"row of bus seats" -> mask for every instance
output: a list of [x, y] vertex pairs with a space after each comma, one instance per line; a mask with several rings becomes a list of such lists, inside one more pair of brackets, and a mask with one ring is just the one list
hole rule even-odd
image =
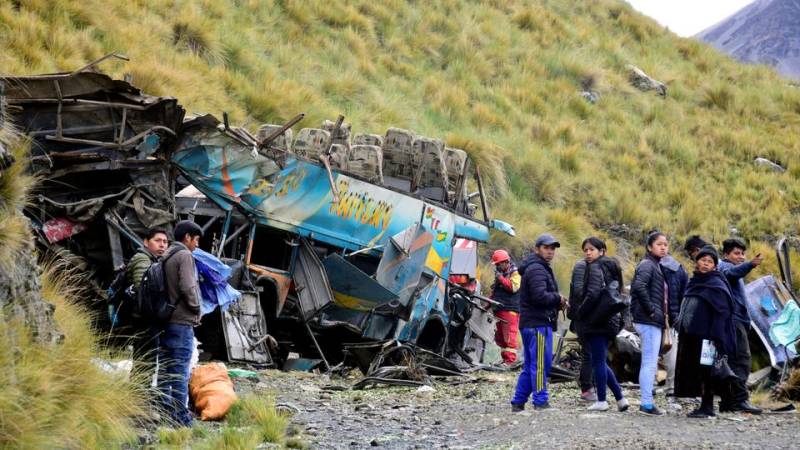
[[[336, 135], [331, 137], [335, 124], [330, 121], [324, 121], [321, 128], [302, 128], [294, 139], [291, 128], [269, 144], [268, 150], [292, 153], [299, 157], [316, 162], [324, 151], [328, 141], [332, 141], [330, 162], [332, 167], [355, 175], [369, 182], [420, 195], [429, 199], [453, 205], [466, 195], [466, 185], [460, 181], [466, 169], [467, 155], [463, 150], [446, 147], [442, 140], [423, 137], [405, 129], [389, 128], [384, 136], [360, 133], [351, 136], [351, 124], [343, 124]], [[258, 138], [262, 139], [278, 129], [279, 125], [265, 124], [258, 130]]]

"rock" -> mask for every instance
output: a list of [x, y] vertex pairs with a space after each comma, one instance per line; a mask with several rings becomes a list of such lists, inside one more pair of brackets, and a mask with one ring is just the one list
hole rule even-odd
[[425, 386], [421, 386], [415, 391], [417, 395], [422, 396], [430, 396], [437, 390], [433, 387], [428, 385], [423, 385]]
[[583, 91], [579, 93], [579, 95], [592, 104], [596, 104], [599, 99], [599, 95], [597, 92], [591, 91]]
[[666, 97], [667, 89], [663, 83], [652, 78], [639, 68], [632, 65], [628, 65], [629, 75], [628, 77], [629, 81], [633, 86], [642, 91], [646, 91], [655, 90], [661, 97]]
[[371, 446], [374, 447], [380, 446], [380, 442], [377, 439], [373, 439], [370, 443]]
[[755, 165], [761, 167], [767, 168], [775, 172], [779, 173], [783, 173], [787, 170], [780, 165], [774, 162], [762, 157], [757, 157], [754, 161]]

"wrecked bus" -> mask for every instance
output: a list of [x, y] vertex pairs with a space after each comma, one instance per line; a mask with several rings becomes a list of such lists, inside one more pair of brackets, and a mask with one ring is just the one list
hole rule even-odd
[[[440, 140], [421, 141], [405, 130], [389, 129], [382, 144], [380, 136], [368, 136], [376, 145], [350, 144], [347, 133], [335, 144], [330, 143], [337, 130], [302, 129], [293, 143], [287, 131], [266, 125], [262, 130], [282, 131], [279, 140], [263, 151], [243, 130], [228, 128], [209, 115], [186, 121], [172, 160], [188, 184], [177, 196], [177, 214], [202, 223], [208, 237], [218, 243], [213, 251], [222, 258], [239, 258], [250, 284], [239, 288], [258, 292], [258, 306], [265, 318], [266, 328], [277, 342], [278, 354], [261, 357], [285, 359], [287, 351], [316, 352], [327, 365], [326, 355], [341, 361], [349, 343], [395, 340], [410, 343], [443, 355], [458, 356], [466, 362], [481, 362], [483, 342], [492, 338], [494, 317], [480, 298], [448, 281], [454, 261], [458, 272], [477, 272], [477, 245], [467, 246], [462, 258], [453, 259], [453, 247], [466, 240], [473, 243], [487, 241], [492, 227], [514, 233], [511, 227], [499, 221], [478, 220], [469, 213], [475, 209], [467, 196], [466, 153], [445, 148]], [[406, 155], [415, 168], [410, 172], [389, 164], [376, 164], [384, 158], [397, 158]], [[340, 157], [328, 165], [318, 161], [332, 145]], [[235, 329], [230, 324], [234, 312], [222, 312], [223, 331]], [[363, 167], [364, 150], [372, 152], [374, 164]], [[460, 160], [450, 162], [449, 174], [445, 160], [447, 151]], [[428, 177], [418, 175], [428, 169]], [[356, 143], [366, 139], [357, 135]]]
[[289, 126], [263, 126], [257, 136], [209, 116], [184, 118], [184, 111], [175, 98], [148, 96], [127, 82], [89, 71], [93, 65], [68, 73], [2, 79], [10, 117], [32, 141], [31, 168], [41, 180], [26, 211], [40, 247], [45, 251], [80, 257], [72, 261], [91, 272], [92, 296], [101, 300], [112, 277], [139, 246], [146, 228], [169, 225], [181, 218], [193, 218], [206, 230], [202, 245], [232, 267], [231, 284], [244, 293], [240, 302], [206, 317], [197, 337], [214, 356], [268, 365], [282, 364], [292, 353], [321, 359], [324, 363], [344, 361], [349, 347], [395, 340], [431, 350], [440, 355], [476, 363], [481, 360], [484, 343], [492, 338], [493, 320], [485, 299], [470, 289], [448, 281], [454, 266], [461, 276], [477, 277], [477, 243], [486, 241], [492, 228], [513, 234], [512, 226], [490, 218], [477, 167], [472, 167], [465, 152], [401, 129], [389, 129], [384, 136], [363, 134], [350, 137], [349, 128], [340, 122], [300, 130], [295, 139]]

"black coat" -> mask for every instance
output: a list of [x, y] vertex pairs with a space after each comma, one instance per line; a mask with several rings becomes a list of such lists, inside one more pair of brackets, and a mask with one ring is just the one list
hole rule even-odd
[[663, 329], [665, 325], [664, 297], [665, 279], [659, 263], [655, 258], [648, 254], [637, 266], [631, 286], [631, 310], [633, 322], [655, 326]]
[[522, 278], [520, 290], [520, 319], [519, 328], [551, 327], [555, 330], [557, 326], [557, 316], [560, 306], [561, 299], [555, 277], [549, 263], [534, 253], [527, 256], [519, 266], [518, 271]]
[[[585, 316], [586, 312], [594, 311], [593, 304], [600, 301], [600, 297], [607, 286], [618, 289], [621, 293], [622, 279], [621, 269], [615, 259], [604, 256], [590, 263], [583, 261], [578, 262], [573, 270], [572, 287], [577, 292], [570, 291], [570, 310], [574, 325], [573, 330], [579, 335], [596, 334], [614, 337], [621, 330], [622, 319], [621, 314], [617, 314], [605, 320], [597, 322], [590, 316]], [[584, 311], [583, 316], [578, 311]]]

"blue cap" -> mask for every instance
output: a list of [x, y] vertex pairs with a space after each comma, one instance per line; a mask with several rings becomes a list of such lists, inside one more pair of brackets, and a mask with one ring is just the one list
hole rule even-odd
[[560, 244], [556, 238], [552, 235], [548, 233], [544, 233], [537, 238], [535, 242], [534, 247], [538, 247], [543, 245], [552, 246], [559, 248]]

